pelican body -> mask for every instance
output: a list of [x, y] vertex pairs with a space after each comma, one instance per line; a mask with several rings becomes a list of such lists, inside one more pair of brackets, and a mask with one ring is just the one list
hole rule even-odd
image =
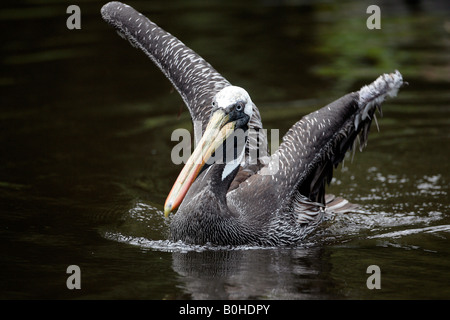
[[[263, 130], [260, 112], [245, 89], [233, 85], [216, 71], [211, 65], [180, 41], [131, 7], [119, 2], [110, 2], [101, 9], [102, 17], [136, 47], [142, 50], [161, 70], [177, 90], [188, 108], [193, 121], [202, 125], [194, 127], [196, 147], [174, 184], [164, 206], [165, 217], [171, 215], [170, 234], [171, 240], [194, 244], [279, 246], [298, 244], [328, 216], [353, 210], [355, 206], [341, 198], [335, 198], [325, 194], [325, 186], [331, 181], [333, 170], [343, 159], [347, 151], [352, 150], [357, 137], [361, 148], [366, 145], [369, 129], [376, 110], [381, 113], [381, 104], [387, 97], [394, 97], [404, 81], [399, 71], [382, 75], [372, 83], [355, 92], [350, 93], [301, 119], [293, 125], [283, 138], [279, 148], [271, 156], [267, 152], [267, 138]], [[243, 136], [241, 145], [230, 143]], [[176, 215], [169, 214], [177, 209]]]

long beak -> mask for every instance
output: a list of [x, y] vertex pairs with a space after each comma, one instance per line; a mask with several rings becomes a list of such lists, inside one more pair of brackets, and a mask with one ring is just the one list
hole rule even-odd
[[180, 173], [167, 198], [164, 207], [164, 213], [166, 218], [171, 211], [175, 210], [181, 203], [190, 187], [198, 175], [201, 169], [218, 147], [222, 145], [225, 140], [234, 132], [235, 122], [228, 122], [229, 117], [224, 111], [219, 109], [212, 116], [202, 137], [197, 146]]

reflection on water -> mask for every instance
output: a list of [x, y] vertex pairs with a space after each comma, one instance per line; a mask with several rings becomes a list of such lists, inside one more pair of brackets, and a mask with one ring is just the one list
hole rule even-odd
[[[188, 246], [167, 241], [168, 221], [163, 218], [162, 205], [180, 168], [168, 161], [174, 142], [170, 141], [171, 132], [178, 127], [190, 128], [190, 120], [181, 100], [169, 83], [143, 54], [118, 37], [101, 19], [99, 11], [104, 2], [82, 3], [82, 30], [70, 31], [65, 28], [66, 4], [55, 2], [6, 2], [0, 14], [0, 22], [16, 32], [4, 34], [0, 55], [3, 73], [0, 77], [1, 103], [0, 125], [2, 152], [0, 171], [0, 233], [2, 288], [0, 297], [16, 299], [40, 298], [209, 299], [417, 298], [450, 298], [449, 280], [450, 256], [448, 241], [450, 233], [448, 140], [450, 135], [450, 73], [448, 4], [442, 1], [380, 3], [382, 18], [381, 30], [370, 31], [365, 27], [367, 2], [310, 2], [255, 1], [208, 4], [153, 1], [133, 1], [134, 5], [200, 53], [231, 81], [248, 89], [259, 108], [266, 128], [280, 129], [282, 136], [297, 119], [342, 95], [372, 81], [380, 74], [398, 69], [409, 83], [396, 98], [385, 103], [378, 130], [373, 126], [367, 149], [347, 158], [337, 170], [328, 191], [362, 205], [359, 213], [338, 216], [325, 224], [303, 244], [294, 248], [216, 247]], [[66, 267], [73, 264], [79, 265], [82, 273], [82, 290], [71, 291], [66, 288]], [[366, 285], [368, 265], [378, 265], [381, 270], [381, 290], [369, 290]]]

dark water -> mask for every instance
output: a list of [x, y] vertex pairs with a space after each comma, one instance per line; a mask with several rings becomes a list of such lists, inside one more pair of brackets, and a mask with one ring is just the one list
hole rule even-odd
[[[379, 119], [380, 133], [373, 125], [368, 147], [337, 169], [329, 191], [362, 205], [363, 213], [341, 216], [325, 225], [298, 248], [214, 248], [190, 247], [167, 242], [167, 223], [161, 214], [164, 200], [181, 167], [170, 162], [171, 132], [180, 127], [190, 128], [190, 118], [179, 96], [146, 56], [132, 47], [102, 21], [99, 11], [104, 2], [80, 1], [82, 30], [67, 30], [66, 1], [3, 1], [0, 16], [2, 35], [1, 53], [0, 174], [0, 298], [7, 299], [181, 299], [450, 299], [449, 125], [450, 99], [450, 8], [446, 1], [381, 2], [381, 30], [369, 30], [366, 26], [368, 2], [354, 1], [237, 1], [233, 2], [133, 1], [132, 5], [200, 53], [234, 84], [245, 87], [259, 107], [266, 127], [280, 129], [282, 134], [303, 115], [375, 79], [379, 74], [399, 69], [410, 84], [384, 106], [384, 117]], [[66, 284], [68, 265], [78, 265], [81, 270], [81, 290], [68, 290]], [[381, 289], [368, 290], [366, 283], [370, 264], [380, 267]]]

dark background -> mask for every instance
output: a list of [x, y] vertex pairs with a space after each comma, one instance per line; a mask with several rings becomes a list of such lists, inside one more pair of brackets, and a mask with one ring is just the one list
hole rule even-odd
[[[380, 74], [400, 70], [409, 85], [384, 104], [384, 118], [378, 118], [380, 133], [373, 125], [368, 147], [337, 169], [329, 191], [362, 205], [365, 213], [337, 217], [297, 248], [260, 248], [210, 249], [167, 242], [167, 223], [162, 214], [163, 203], [181, 167], [170, 162], [170, 151], [176, 143], [169, 139], [174, 128], [191, 128], [189, 115], [176, 91], [146, 56], [121, 38], [100, 17], [101, 1], [30, 0], [26, 1], [2, 1], [0, 15], [1, 39], [0, 110], [0, 299], [411, 299], [450, 299], [449, 279], [450, 251], [448, 244], [450, 228], [448, 189], [449, 182], [450, 26], [448, 1], [243, 1], [132, 1], [128, 3], [190, 46], [234, 84], [246, 88], [259, 108], [266, 129], [280, 129], [280, 137], [302, 116], [376, 79]], [[66, 29], [67, 5], [76, 3], [81, 9], [81, 30]], [[381, 8], [381, 30], [368, 30], [366, 8], [373, 3]], [[381, 290], [369, 290], [366, 286], [368, 265], [379, 265], [381, 272]], [[81, 270], [81, 290], [68, 290], [66, 267], [77, 264]]]

